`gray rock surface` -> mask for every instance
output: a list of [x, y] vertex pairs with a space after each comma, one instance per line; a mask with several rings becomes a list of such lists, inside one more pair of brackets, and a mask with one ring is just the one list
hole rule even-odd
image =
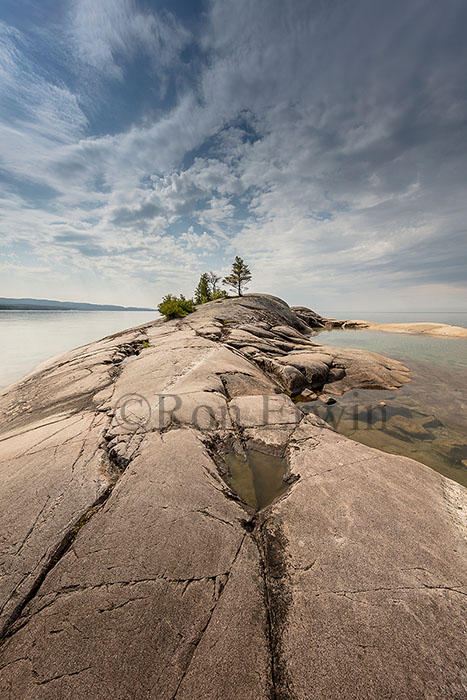
[[[33, 374], [0, 393], [0, 573], [0, 696], [14, 700], [93, 699], [339, 700], [393, 698], [456, 700], [465, 697], [466, 495], [465, 489], [415, 461], [382, 453], [339, 436], [324, 422], [297, 409], [289, 395], [316, 386], [336, 395], [354, 386], [397, 387], [409, 378], [403, 366], [373, 353], [316, 346], [303, 334], [307, 326], [283, 301], [262, 294], [209, 303], [181, 321], [155, 322], [101, 340], [45, 363]], [[222, 455], [236, 445], [287, 456], [289, 490], [259, 514], [246, 507], [223, 479]], [[292, 350], [275, 346], [290, 339]]]

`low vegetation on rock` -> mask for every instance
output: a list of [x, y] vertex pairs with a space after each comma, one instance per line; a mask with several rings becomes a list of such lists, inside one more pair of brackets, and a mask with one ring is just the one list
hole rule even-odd
[[160, 314], [165, 316], [167, 320], [178, 318], [182, 318], [196, 309], [195, 304], [192, 299], [186, 299], [183, 294], [177, 297], [176, 295], [169, 294], [164, 296], [162, 301], [157, 307]]
[[[170, 294], [164, 296], [162, 301], [157, 307], [160, 314], [164, 316], [168, 320], [175, 318], [182, 318], [188, 314], [196, 310], [196, 306], [212, 301], [222, 299], [228, 298], [227, 292], [218, 286], [221, 278], [217, 273], [210, 271], [201, 274], [199, 281], [194, 293], [194, 298], [188, 299], [182, 295], [178, 296]], [[236, 256], [231, 273], [222, 280], [223, 284], [233, 287], [236, 291], [238, 296], [242, 296], [242, 292], [246, 289], [245, 284], [251, 280], [251, 273], [248, 266], [244, 262], [242, 258]]]

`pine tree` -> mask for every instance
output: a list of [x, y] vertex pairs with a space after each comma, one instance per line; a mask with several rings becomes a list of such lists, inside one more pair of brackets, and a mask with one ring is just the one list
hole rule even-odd
[[232, 273], [223, 279], [223, 283], [232, 287], [238, 292], [238, 296], [242, 296], [242, 292], [245, 288], [246, 283], [250, 281], [252, 276], [248, 266], [244, 263], [243, 259], [236, 255], [232, 268]]
[[222, 278], [215, 273], [216, 272], [210, 271], [207, 275], [211, 293], [212, 296], [217, 295], [215, 294], [219, 291], [218, 284], [218, 283], [221, 279]]
[[211, 294], [208, 275], [207, 273], [203, 273], [201, 276], [194, 295], [196, 305], [197, 304], [202, 304], [207, 302], [211, 300]]

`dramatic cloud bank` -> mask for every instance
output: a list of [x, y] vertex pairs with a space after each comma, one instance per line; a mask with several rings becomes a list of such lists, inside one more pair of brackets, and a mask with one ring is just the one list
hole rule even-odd
[[226, 272], [235, 253], [247, 258], [253, 273], [252, 290], [279, 294], [291, 303], [308, 303], [322, 312], [353, 309], [465, 309], [467, 280], [467, 94], [466, 3], [462, 0], [440, 3], [435, 0], [357, 0], [326, 3], [319, 0], [214, 0], [204, 3], [151, 3], [133, 0], [71, 0], [61, 3], [40, 2], [34, 10], [28, 0], [5, 0], [0, 29], [0, 264], [3, 296], [33, 296], [96, 302], [154, 305], [164, 292], [191, 293], [202, 270]]

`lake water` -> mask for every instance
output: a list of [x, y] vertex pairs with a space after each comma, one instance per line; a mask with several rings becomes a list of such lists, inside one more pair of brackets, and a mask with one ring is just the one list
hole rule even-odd
[[[337, 399], [337, 403], [331, 406], [323, 406], [320, 401], [302, 404], [304, 410], [315, 413], [331, 423], [336, 430], [355, 440], [388, 452], [412, 457], [467, 487], [467, 339], [441, 338], [365, 330], [337, 330], [321, 331], [313, 338], [320, 344], [371, 350], [401, 361], [411, 370], [411, 381], [396, 391], [354, 390]], [[453, 325], [466, 325], [467, 315], [451, 321]], [[448, 322], [444, 316], [429, 321]]]
[[33, 370], [35, 366], [53, 356], [122, 330], [148, 322], [158, 317], [158, 312], [118, 311], [0, 311], [0, 388], [7, 386]]

